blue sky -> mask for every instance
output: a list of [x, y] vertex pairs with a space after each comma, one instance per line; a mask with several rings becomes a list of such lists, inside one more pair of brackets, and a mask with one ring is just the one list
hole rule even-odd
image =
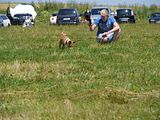
[[83, 3], [92, 3], [106, 5], [116, 5], [121, 4], [132, 5], [136, 4], [140, 5], [144, 5], [143, 4], [148, 6], [154, 4], [160, 6], [160, 0], [0, 0], [0, 4], [2, 2], [30, 2], [35, 1], [33, 2], [44, 1], [42, 2], [47, 1], [52, 1], [50, 2], [54, 1], [63, 2], [74, 1], [78, 3], [80, 2]]

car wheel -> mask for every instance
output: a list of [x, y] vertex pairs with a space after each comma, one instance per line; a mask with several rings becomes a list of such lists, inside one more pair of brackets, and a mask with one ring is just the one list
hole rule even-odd
[[134, 25], [135, 24], [135, 20], [133, 20]]
[[57, 20], [57, 24], [59, 27], [60, 24]]

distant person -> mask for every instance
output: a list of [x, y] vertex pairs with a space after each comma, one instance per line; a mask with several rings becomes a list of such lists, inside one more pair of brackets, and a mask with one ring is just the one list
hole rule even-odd
[[116, 21], [113, 16], [109, 16], [109, 14], [107, 10], [106, 9], [102, 9], [100, 13], [101, 17], [95, 20], [93, 24], [90, 25], [90, 31], [94, 31], [96, 27], [98, 27], [97, 36], [97, 42], [102, 44], [105, 43], [109, 43], [113, 41], [116, 41], [118, 39], [120, 31], [120, 29], [119, 25]]
[[87, 19], [88, 24], [91, 25], [90, 12], [88, 9], [84, 12], [84, 17], [86, 21]]
[[30, 16], [26, 16], [26, 18], [23, 24], [23, 27], [31, 27], [32, 25], [31, 17]]

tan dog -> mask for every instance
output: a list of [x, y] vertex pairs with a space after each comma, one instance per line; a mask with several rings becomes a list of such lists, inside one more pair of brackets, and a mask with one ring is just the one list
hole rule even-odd
[[59, 48], [65, 48], [65, 46], [70, 47], [72, 47], [73, 43], [76, 43], [70, 39], [66, 34], [65, 32], [62, 32], [60, 38], [59, 44]]

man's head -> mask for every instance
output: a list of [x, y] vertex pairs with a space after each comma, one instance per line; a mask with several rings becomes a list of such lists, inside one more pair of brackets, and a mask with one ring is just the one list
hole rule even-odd
[[102, 18], [103, 21], [106, 21], [109, 16], [109, 14], [107, 10], [106, 9], [102, 9], [104, 10], [101, 10], [100, 14]]

